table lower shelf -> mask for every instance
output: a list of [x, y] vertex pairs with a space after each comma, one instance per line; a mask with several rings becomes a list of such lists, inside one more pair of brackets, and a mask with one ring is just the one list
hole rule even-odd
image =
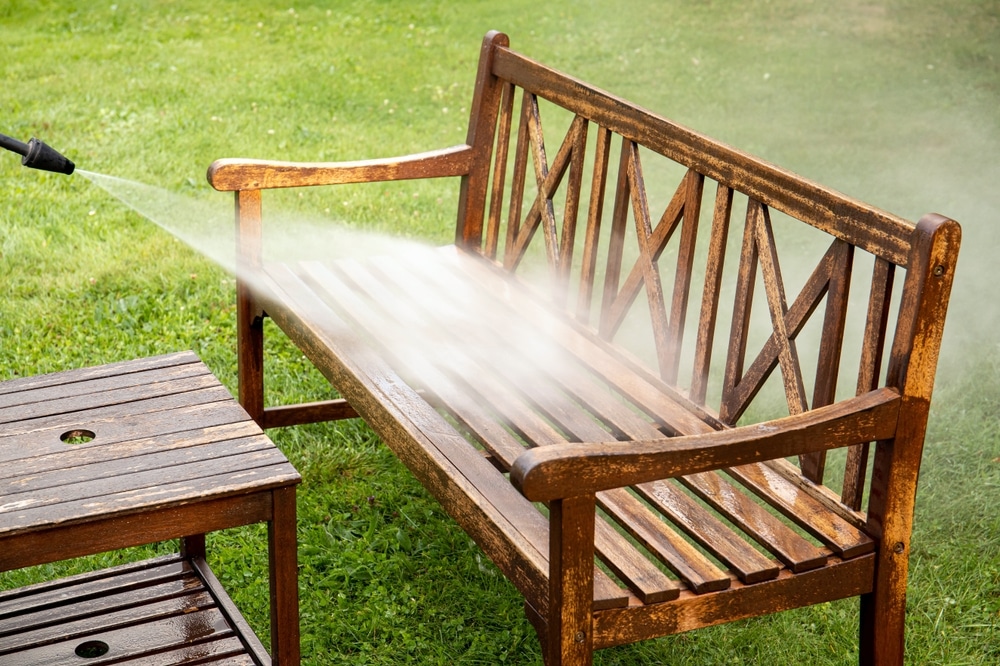
[[88, 666], [108, 663], [153, 666], [184, 664], [270, 665], [271, 659], [203, 559], [171, 555], [0, 593], [0, 663], [9, 666], [33, 666], [65, 664]]

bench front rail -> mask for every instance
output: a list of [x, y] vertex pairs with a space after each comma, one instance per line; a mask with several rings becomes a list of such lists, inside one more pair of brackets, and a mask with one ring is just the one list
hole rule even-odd
[[[862, 597], [860, 661], [901, 664], [907, 564], [915, 489], [942, 330], [960, 237], [957, 223], [933, 214], [916, 225], [822, 187], [659, 117], [509, 50], [505, 35], [491, 32], [484, 42], [466, 144], [403, 158], [328, 165], [221, 159], [209, 171], [214, 187], [237, 192], [241, 270], [238, 291], [241, 402], [260, 423], [271, 426], [361, 415], [521, 591], [549, 664], [589, 664], [594, 649], [850, 596]], [[455, 246], [391, 256], [277, 264], [262, 261], [261, 189], [430, 177], [461, 177]], [[262, 323], [266, 313], [334, 384], [345, 400], [264, 410]], [[843, 450], [839, 488], [826, 487], [827, 451]]]

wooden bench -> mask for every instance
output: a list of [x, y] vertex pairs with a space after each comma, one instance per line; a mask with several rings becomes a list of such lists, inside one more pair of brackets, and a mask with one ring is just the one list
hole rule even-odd
[[[588, 664], [592, 650], [845, 597], [860, 596], [860, 660], [865, 663], [902, 663], [907, 568], [915, 490], [939, 347], [960, 238], [957, 222], [930, 214], [914, 225], [689, 130], [510, 50], [506, 35], [489, 33], [482, 48], [466, 144], [393, 160], [308, 164], [232, 159], [214, 162], [207, 177], [217, 190], [235, 191], [239, 229], [238, 322], [240, 401], [265, 428], [361, 415], [522, 593], [548, 664]], [[443, 177], [460, 177], [455, 246], [390, 256], [282, 263], [264, 261], [261, 210], [262, 189]], [[346, 400], [263, 408], [263, 316], [272, 317]], [[833, 489], [824, 484], [826, 453], [837, 449], [838, 471]]]

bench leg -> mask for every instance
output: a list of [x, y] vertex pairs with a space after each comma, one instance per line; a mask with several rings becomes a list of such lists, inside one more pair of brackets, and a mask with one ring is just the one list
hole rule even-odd
[[269, 557], [271, 608], [271, 641], [272, 663], [276, 666], [297, 666], [300, 662], [300, 649], [297, 562], [296, 505], [295, 488], [283, 488], [272, 492], [273, 514], [269, 527]]
[[902, 666], [904, 653], [905, 615], [905, 596], [895, 597], [877, 589], [871, 593], [862, 596], [860, 606], [860, 641], [859, 662], [860, 666]]
[[554, 501], [550, 506], [550, 555], [549, 605], [543, 647], [546, 666], [590, 666], [593, 656], [593, 636], [592, 627], [594, 559], [595, 497], [591, 495]]
[[[905, 613], [910, 544], [916, 485], [916, 475], [922, 450], [923, 432], [921, 429], [915, 442], [898, 436], [896, 441], [878, 442], [873, 465], [871, 498], [869, 502], [869, 522], [876, 531], [879, 541], [876, 557], [875, 581], [872, 592], [861, 597], [860, 612], [860, 642], [859, 663], [863, 665], [890, 666], [902, 666], [904, 653]], [[922, 420], [915, 417], [910, 423], [926, 423], [925, 413]], [[900, 423], [904, 423], [904, 412], [900, 411]]]

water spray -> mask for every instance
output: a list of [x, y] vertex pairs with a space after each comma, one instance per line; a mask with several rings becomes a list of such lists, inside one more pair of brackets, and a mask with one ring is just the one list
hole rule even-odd
[[72, 174], [75, 169], [75, 164], [67, 158], [37, 138], [31, 138], [28, 143], [24, 143], [0, 133], [0, 147], [16, 153], [22, 155], [22, 164], [28, 167], [57, 173]]

